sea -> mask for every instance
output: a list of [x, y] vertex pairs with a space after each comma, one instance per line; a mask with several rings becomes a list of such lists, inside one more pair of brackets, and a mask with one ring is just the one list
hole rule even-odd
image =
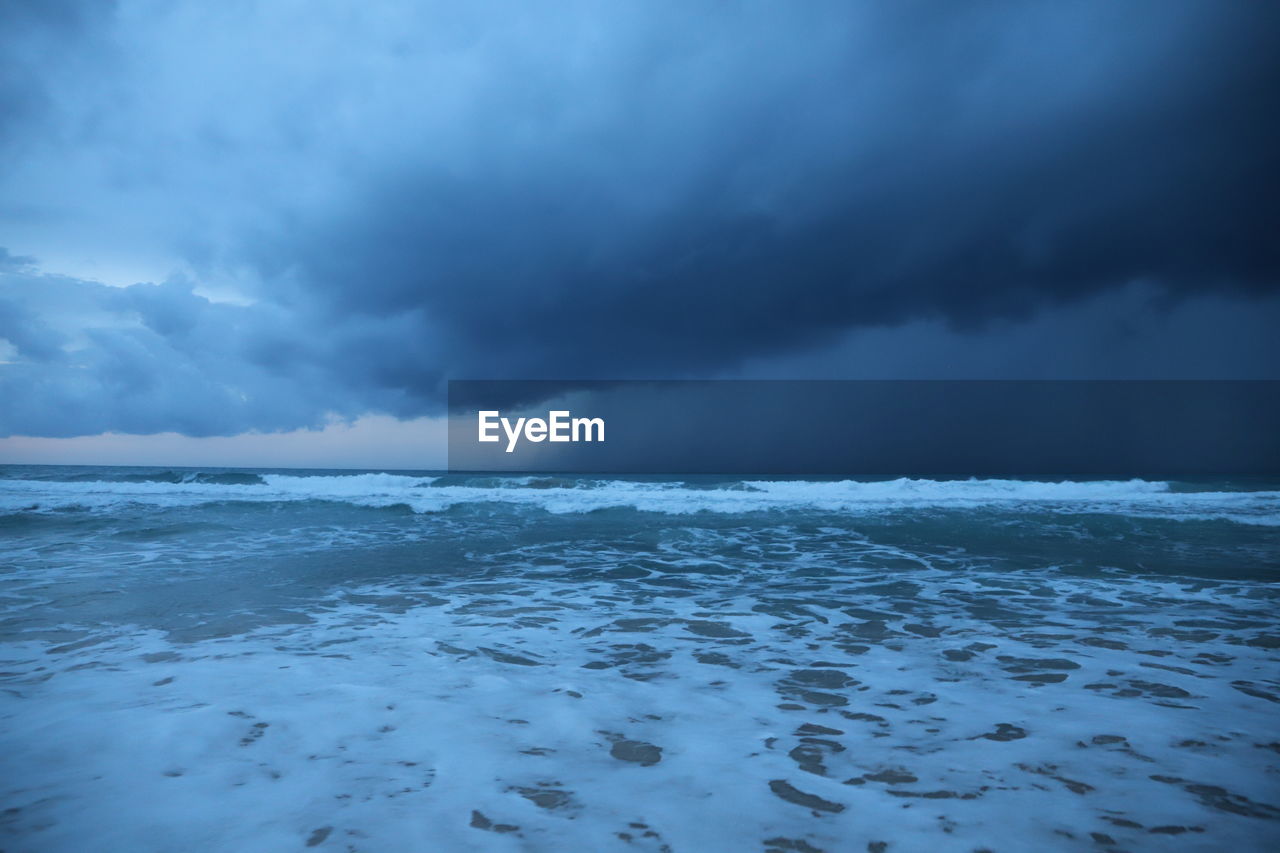
[[24, 466], [0, 466], [0, 851], [147, 851], [676, 851], [1248, 851], [1280, 848], [1280, 483], [1261, 481], [819, 479], [688, 477], [483, 476], [437, 472]]

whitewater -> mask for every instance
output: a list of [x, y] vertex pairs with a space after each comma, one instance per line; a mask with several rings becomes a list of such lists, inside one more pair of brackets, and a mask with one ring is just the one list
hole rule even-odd
[[676, 851], [1273, 850], [1280, 842], [1280, 593], [1280, 484], [1265, 481], [993, 480], [484, 476], [431, 472], [0, 466], [0, 850], [19, 851], [513, 850]]
[[846, 480], [620, 479], [597, 477], [490, 477], [380, 473], [313, 474], [180, 471], [165, 469], [148, 473], [118, 474], [115, 479], [32, 479], [15, 476], [4, 479], [0, 500], [0, 512], [69, 509], [110, 509], [128, 504], [168, 507], [234, 501], [265, 503], [300, 501], [332, 501], [371, 507], [406, 506], [419, 513], [438, 512], [463, 503], [515, 503], [559, 514], [625, 507], [640, 511], [670, 513], [812, 510], [874, 513], [905, 508], [954, 508], [996, 506], [1040, 507], [1058, 512], [1098, 512], [1190, 518], [1218, 517], [1245, 523], [1280, 524], [1280, 491], [1258, 488], [1239, 490], [1142, 480], [1046, 481], [999, 479], [936, 480], [905, 478], [875, 481]]

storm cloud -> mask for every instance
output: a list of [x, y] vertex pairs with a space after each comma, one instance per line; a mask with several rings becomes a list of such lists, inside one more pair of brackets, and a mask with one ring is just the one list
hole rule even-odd
[[[440, 411], [445, 378], [625, 378], [776, 374], [769, 364], [806, 364], [820, 376], [840, 375], [852, 338], [878, 334], [887, 347], [927, 348], [919, 329], [981, 341], [1012, 325], [1074, 312], [1070, 334], [1045, 346], [1081, 352], [1081, 305], [1105, 322], [1118, 296], [1139, 288], [1151, 297], [1135, 320], [1213, 302], [1204, 322], [1210, 339], [1229, 339], [1234, 324], [1279, 313], [1280, 119], [1270, 103], [1280, 74], [1280, 8], [1273, 4], [1204, 2], [964, 3], [384, 3], [162, 4], [5, 4], [0, 29], [0, 243], [9, 247], [0, 271], [1, 433], [55, 435], [173, 430], [199, 435], [287, 429], [375, 411], [408, 417]], [[102, 269], [166, 269], [160, 284], [96, 283], [88, 257]], [[1258, 349], [1250, 348], [1219, 373], [1257, 376]], [[969, 375], [973, 366], [952, 358], [933, 375]], [[1099, 379], [1126, 373], [1090, 362]]]

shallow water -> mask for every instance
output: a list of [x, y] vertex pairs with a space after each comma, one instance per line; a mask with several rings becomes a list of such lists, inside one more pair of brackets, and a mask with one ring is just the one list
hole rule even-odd
[[0, 800], [0, 847], [7, 851], [316, 850], [1270, 850], [1280, 843], [1280, 634], [1276, 614], [1280, 560], [1280, 495], [1270, 483], [935, 481], [856, 482], [464, 477], [429, 474], [58, 468], [0, 467]]

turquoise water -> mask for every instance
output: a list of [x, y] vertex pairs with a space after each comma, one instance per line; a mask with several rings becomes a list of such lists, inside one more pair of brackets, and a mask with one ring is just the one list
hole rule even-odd
[[1270, 849], [1280, 840], [1279, 669], [1280, 490], [1268, 482], [813, 480], [693, 478], [476, 477], [425, 472], [327, 472], [0, 466], [0, 696], [4, 850], [561, 849], [620, 850], [903, 850]]

